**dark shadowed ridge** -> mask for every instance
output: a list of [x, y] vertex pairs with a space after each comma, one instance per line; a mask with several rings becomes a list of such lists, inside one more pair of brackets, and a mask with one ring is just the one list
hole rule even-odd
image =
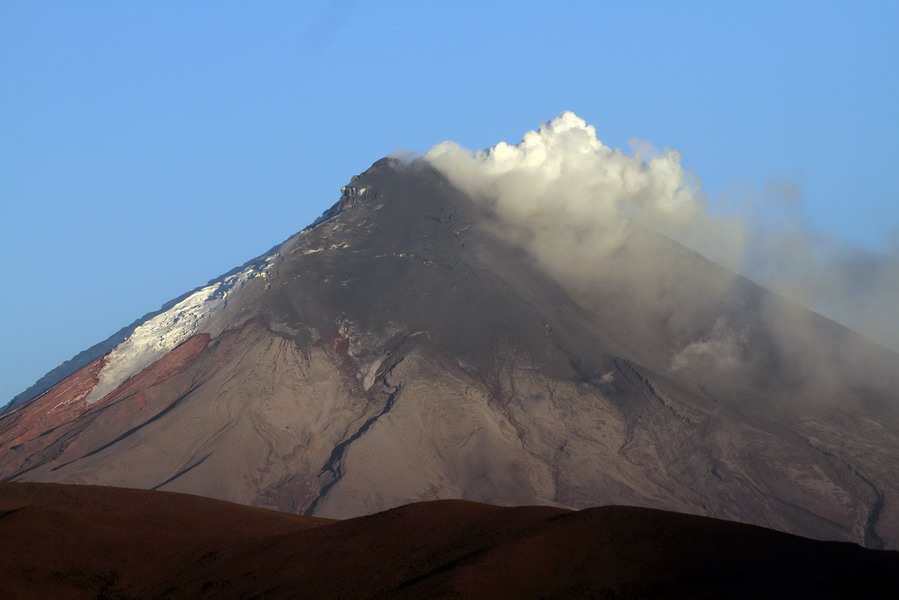
[[498, 507], [462, 501], [439, 501], [413, 504], [361, 518], [335, 521], [288, 515], [188, 495], [104, 487], [25, 483], [1, 483], [0, 498], [0, 594], [5, 600], [43, 598], [384, 598], [712, 598], [899, 598], [899, 552], [867, 550], [852, 544], [814, 541], [753, 526], [656, 510], [612, 506], [575, 512], [551, 507]]

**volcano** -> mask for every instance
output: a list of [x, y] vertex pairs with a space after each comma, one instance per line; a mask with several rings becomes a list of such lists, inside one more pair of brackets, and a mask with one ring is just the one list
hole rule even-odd
[[[703, 299], [687, 311], [635, 300], [608, 278], [589, 289], [576, 289], [547, 270], [493, 206], [464, 191], [429, 161], [385, 158], [351, 180], [336, 203], [319, 220], [253, 261], [176, 299], [56, 369], [10, 403], [0, 418], [0, 479], [14, 481], [92, 484], [182, 492], [304, 515], [331, 518], [357, 517], [421, 500], [461, 499], [497, 505], [545, 505], [574, 510], [611, 504], [663, 509], [755, 524], [816, 539], [852, 541], [874, 548], [899, 548], [899, 356], [723, 268], [637, 221], [625, 221], [628, 242], [609, 256], [611, 271], [650, 249], [677, 273], [677, 289], [666, 280], [653, 281], [659, 297], [670, 297], [685, 285]], [[805, 336], [771, 326], [774, 311], [802, 325]]]

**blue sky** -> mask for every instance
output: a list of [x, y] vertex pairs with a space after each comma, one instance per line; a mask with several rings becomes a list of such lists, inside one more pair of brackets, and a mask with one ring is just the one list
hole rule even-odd
[[685, 167], [699, 176], [712, 203], [759, 201], [763, 215], [773, 203], [765, 190], [798, 189], [802, 197], [787, 212], [813, 232], [876, 252], [888, 252], [899, 225], [899, 2], [626, 2], [36, 2], [11, 0], [0, 4], [0, 246], [4, 267], [0, 311], [0, 403], [18, 393], [51, 368], [170, 299], [254, 257], [305, 226], [337, 199], [340, 186], [380, 157], [399, 149], [422, 152], [448, 138], [474, 149], [519, 140], [523, 133], [569, 109], [595, 126], [606, 145], [625, 148], [633, 137], [681, 150]]

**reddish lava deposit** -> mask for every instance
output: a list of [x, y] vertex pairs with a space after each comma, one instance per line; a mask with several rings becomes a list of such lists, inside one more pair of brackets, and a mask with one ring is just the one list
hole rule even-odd
[[84, 400], [98, 381], [98, 374], [104, 364], [104, 357], [100, 357], [80, 369], [42, 394], [0, 420], [0, 439], [7, 440], [7, 446], [0, 445], [0, 452], [7, 447], [14, 447], [60, 425], [76, 419], [89, 408]]
[[[119, 387], [96, 402], [88, 405], [86, 398], [99, 380], [99, 374], [105, 362], [105, 357], [99, 358], [86, 365], [36, 398], [22, 405], [0, 418], [0, 438], [6, 442], [0, 446], [0, 451], [13, 450], [49, 431], [73, 422], [81, 416], [131, 396], [141, 403], [140, 393], [167, 380], [185, 369], [205, 350], [210, 340], [209, 334], [201, 334], [192, 337], [140, 372], [126, 380]], [[9, 475], [3, 473], [0, 468], [0, 476]]]

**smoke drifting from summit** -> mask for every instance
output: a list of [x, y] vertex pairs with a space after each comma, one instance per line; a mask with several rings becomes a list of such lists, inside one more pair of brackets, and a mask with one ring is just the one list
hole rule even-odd
[[737, 220], [710, 217], [697, 178], [681, 169], [679, 153], [669, 149], [659, 152], [646, 146], [636, 157], [606, 146], [597, 138], [595, 128], [567, 110], [535, 131], [528, 131], [521, 142], [513, 146], [502, 142], [491, 148], [473, 153], [452, 142], [440, 143], [424, 156], [468, 194], [491, 204], [500, 217], [530, 233], [532, 248], [541, 259], [556, 246], [559, 251], [574, 250], [567, 245], [580, 245], [578, 253], [603, 254], [614, 251], [622, 242], [627, 224], [633, 220], [683, 241], [700, 251], [706, 247], [716, 249], [717, 259], [732, 267], [743, 252], [744, 228]]
[[[492, 211], [515, 241], [529, 251], [548, 272], [599, 311], [613, 304], [616, 312], [635, 315], [630, 329], [644, 328], [645, 339], [654, 339], [675, 371], [711, 361], [718, 371], [732, 371], [735, 365], [757, 367], [765, 356], [753, 356], [752, 348], [761, 339], [787, 360], [795, 360], [799, 373], [820, 379], [837, 361], [852, 360], [834, 339], [818, 339], [819, 324], [796, 318], [785, 302], [757, 307], [754, 299], [741, 297], [740, 274], [899, 351], [899, 316], [894, 306], [899, 293], [899, 253], [891, 257], [844, 251], [798, 227], [771, 229], [751, 219], [749, 211], [727, 215], [712, 214], [698, 178], [683, 169], [677, 151], [640, 148], [632, 155], [605, 145], [597, 138], [595, 128], [571, 112], [564, 112], [512, 146], [504, 142], [474, 153], [451, 141], [436, 145], [424, 157], [453, 183]], [[672, 252], [665, 235], [728, 269], [710, 272], [704, 261], [687, 252]], [[758, 317], [750, 323], [744, 316], [749, 312]]]

